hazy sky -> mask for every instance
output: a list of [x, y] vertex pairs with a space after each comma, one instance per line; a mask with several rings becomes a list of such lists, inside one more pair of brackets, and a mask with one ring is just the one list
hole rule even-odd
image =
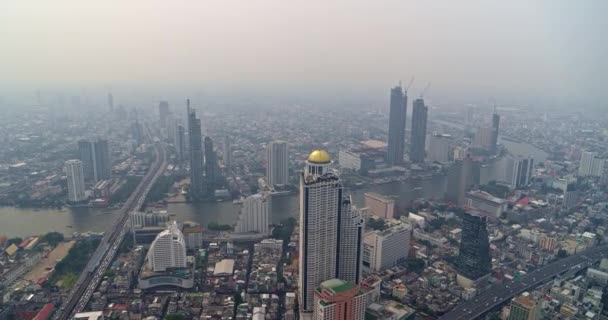
[[415, 92], [431, 82], [430, 94], [445, 96], [461, 94], [504, 97], [510, 95], [550, 97], [594, 101], [608, 98], [608, 1], [542, 1], [520, 0], [498, 1], [316, 1], [261, 0], [175, 1], [92, 0], [12, 1], [0, 2], [0, 90], [65, 86], [87, 86], [118, 87], [122, 86], [248, 88], [277, 91], [298, 88], [324, 88], [381, 89], [385, 91], [399, 80], [407, 82], [412, 75], [416, 75]]

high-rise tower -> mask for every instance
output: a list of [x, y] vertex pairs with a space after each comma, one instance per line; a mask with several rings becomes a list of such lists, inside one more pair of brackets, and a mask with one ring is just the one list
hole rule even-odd
[[420, 163], [424, 162], [425, 154], [426, 133], [427, 125], [428, 107], [424, 103], [424, 99], [420, 98], [413, 101], [412, 119], [410, 149], [410, 160], [414, 163]]
[[496, 154], [498, 151], [498, 142], [499, 130], [500, 116], [495, 112], [493, 113], [492, 122], [492, 135], [491, 150], [490, 150], [492, 154]]
[[283, 141], [274, 141], [269, 143], [267, 147], [267, 180], [269, 185], [274, 188], [276, 186], [285, 186], [288, 182], [288, 152], [287, 143]]
[[489, 252], [489, 242], [487, 230], [487, 217], [471, 212], [464, 212], [463, 219], [462, 230], [459, 254], [457, 262], [457, 268], [460, 285], [467, 286], [483, 278], [491, 272], [491, 260]]
[[213, 145], [213, 140], [208, 136], [204, 137], [205, 159], [205, 173], [207, 181], [209, 185], [214, 185], [217, 181], [217, 167], [218, 169], [216, 154]]
[[176, 142], [175, 146], [179, 160], [184, 162], [186, 151], [185, 130], [184, 126], [182, 124], [178, 124], [177, 127]]
[[67, 178], [68, 192], [68, 198], [69, 202], [78, 202], [82, 201], [86, 199], [85, 192], [85, 187], [83, 167], [81, 160], [69, 160], [65, 162], [64, 170], [66, 174]]
[[190, 191], [194, 199], [200, 199], [204, 194], [203, 169], [203, 156], [202, 143], [201, 122], [196, 116], [196, 111], [190, 108], [190, 101], [188, 98], [187, 103], [188, 123], [189, 139], [190, 161], [190, 174], [191, 182]]
[[362, 252], [362, 232], [364, 221], [362, 213], [351, 205], [351, 198], [343, 195], [343, 189], [339, 177], [330, 170], [331, 159], [327, 152], [320, 150], [315, 150], [310, 154], [306, 163], [306, 167], [300, 178], [300, 259], [299, 290], [300, 310], [304, 313], [312, 313], [314, 306], [314, 290], [324, 281], [335, 278], [358, 284], [360, 279]]
[[388, 147], [386, 157], [386, 162], [392, 165], [397, 165], [403, 163], [406, 120], [407, 104], [407, 92], [404, 92], [401, 86], [398, 86], [391, 89], [390, 102], [389, 122], [388, 143]]
[[175, 221], [168, 226], [167, 229], [158, 234], [150, 246], [150, 248], [147, 254], [147, 261], [149, 269], [153, 270], [156, 272], [162, 272], [172, 268], [183, 268], [187, 266], [186, 255], [186, 245], [183, 235]]
[[107, 140], [100, 139], [92, 142], [84, 139], [78, 142], [80, 159], [83, 164], [83, 169], [84, 175], [87, 180], [97, 181], [111, 178], [111, 162], [109, 149], [109, 145]]

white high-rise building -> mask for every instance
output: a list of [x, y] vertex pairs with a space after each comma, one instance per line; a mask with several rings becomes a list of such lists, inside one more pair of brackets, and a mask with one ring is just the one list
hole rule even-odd
[[184, 268], [187, 266], [186, 251], [186, 244], [183, 235], [175, 221], [168, 226], [167, 229], [158, 234], [156, 238], [152, 243], [148, 252], [147, 257], [148, 268], [153, 270], [155, 272], [163, 272], [170, 268]]
[[606, 160], [601, 158], [598, 158], [596, 152], [592, 152], [582, 151], [581, 158], [579, 166], [579, 171], [578, 176], [589, 176], [598, 177], [602, 176], [604, 172], [604, 168]]
[[84, 174], [82, 162], [79, 160], [73, 159], [75, 160], [69, 160], [65, 162], [64, 170], [67, 176], [68, 192], [68, 200], [71, 202], [78, 202], [82, 201], [86, 199], [85, 190]]
[[534, 159], [530, 157], [526, 157], [513, 155], [507, 155], [495, 164], [495, 180], [505, 184], [512, 189], [515, 189], [527, 186], [531, 180], [534, 167]]
[[363, 261], [363, 266], [371, 271], [380, 271], [386, 268], [392, 267], [401, 261], [405, 260], [409, 254], [410, 241], [412, 228], [409, 224], [402, 223], [382, 231], [377, 230], [367, 233], [364, 238]]
[[270, 203], [271, 199], [269, 194], [264, 193], [252, 195], [244, 199], [242, 205], [240, 213], [237, 222], [235, 230], [237, 233], [254, 232], [269, 235], [269, 219]]
[[315, 150], [310, 154], [306, 163], [306, 167], [300, 178], [300, 260], [299, 287], [300, 311], [304, 314], [308, 314], [314, 310], [314, 290], [324, 281], [336, 278], [358, 284], [360, 279], [362, 251], [362, 233], [365, 220], [361, 211], [352, 206], [350, 197], [344, 196], [342, 186], [339, 177], [330, 170], [331, 159], [327, 152], [320, 150]]
[[267, 177], [268, 183], [271, 187], [280, 186], [285, 186], [288, 182], [288, 152], [287, 143], [283, 141], [274, 141], [269, 143], [267, 147], [267, 155], [268, 153], [267, 162]]

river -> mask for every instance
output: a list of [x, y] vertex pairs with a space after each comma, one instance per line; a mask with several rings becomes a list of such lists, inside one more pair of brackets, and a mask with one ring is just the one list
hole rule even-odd
[[[55, 231], [70, 235], [74, 232], [82, 232], [91, 231], [98, 232], [105, 231], [112, 223], [117, 216], [117, 212], [104, 209], [90, 208], [41, 209], [37, 210], [28, 208], [0, 207], [0, 235], [11, 237], [19, 236], [21, 237], [45, 233], [51, 231]], [[349, 191], [355, 204], [362, 207], [364, 200], [364, 193], [372, 191], [387, 195], [395, 196], [399, 207], [406, 207], [416, 198], [437, 199], [443, 197], [446, 188], [445, 177], [437, 176], [427, 180], [422, 180], [390, 183], [379, 185], [372, 185], [359, 189]], [[181, 221], [191, 221], [206, 225], [213, 221], [223, 224], [234, 224], [238, 215], [239, 205], [228, 202], [211, 202], [194, 204], [180, 203], [169, 204], [167, 210], [176, 214], [176, 218]], [[287, 217], [298, 215], [298, 194], [273, 196], [271, 215], [272, 222], [278, 222]], [[547, 155], [544, 151], [527, 144], [501, 140], [505, 145], [515, 153], [532, 155], [537, 162], [544, 161]]]

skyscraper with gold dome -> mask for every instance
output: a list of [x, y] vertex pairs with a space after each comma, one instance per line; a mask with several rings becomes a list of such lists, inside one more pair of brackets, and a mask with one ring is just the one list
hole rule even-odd
[[300, 311], [303, 315], [310, 315], [314, 307], [314, 290], [324, 281], [336, 278], [358, 284], [361, 272], [362, 235], [364, 223], [363, 212], [352, 205], [351, 197], [344, 194], [343, 187], [339, 177], [331, 168], [332, 161], [330, 155], [326, 151], [317, 149], [310, 153], [303, 172], [300, 178], [300, 211], [299, 290], [298, 295]]

